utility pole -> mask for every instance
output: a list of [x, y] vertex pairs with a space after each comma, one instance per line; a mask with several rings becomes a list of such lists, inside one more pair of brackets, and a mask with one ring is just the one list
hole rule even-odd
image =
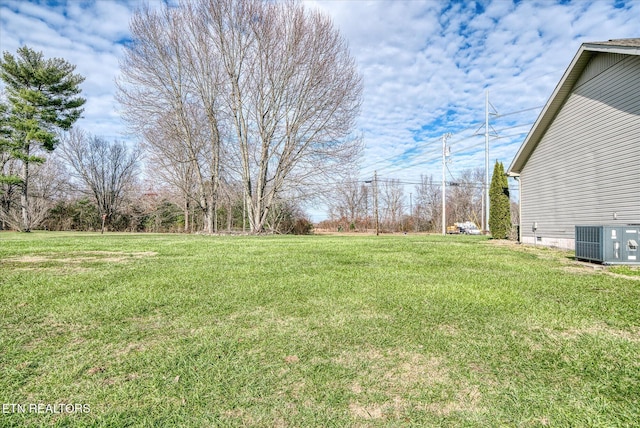
[[483, 189], [485, 202], [484, 207], [483, 230], [488, 231], [489, 227], [489, 194], [488, 190], [489, 186], [489, 92], [490, 91], [486, 90], [485, 97], [485, 178], [484, 185]]
[[[364, 186], [365, 195], [365, 199], [364, 197], [365, 203], [365, 231], [369, 232], [368, 231], [370, 224], [370, 218], [368, 209], [369, 209], [368, 203], [369, 201], [369, 197], [368, 188]], [[365, 181], [365, 183], [370, 183], [370, 181]]]
[[368, 184], [371, 183], [373, 188], [374, 219], [375, 223], [376, 235], [377, 237], [379, 235], [379, 231], [378, 210], [378, 190], [377, 171], [374, 171], [374, 175], [373, 180], [364, 181]]
[[411, 222], [411, 223], [415, 225], [415, 220], [413, 216], [412, 203], [412, 194], [410, 191], [410, 209], [409, 218]]
[[[489, 227], [489, 189], [490, 185], [489, 180], [489, 150], [490, 126], [489, 122], [490, 114], [499, 117], [498, 113], [494, 106], [489, 102], [489, 91], [485, 90], [485, 119], [484, 126], [485, 148], [485, 173], [484, 182], [482, 188], [482, 214], [481, 219], [483, 231], [488, 231]], [[478, 131], [473, 135], [480, 135]], [[497, 133], [494, 129], [494, 135], [497, 136]]]
[[379, 236], [379, 227], [378, 206], [378, 188], [377, 171], [374, 171], [374, 177], [373, 181], [374, 189], [374, 212], [375, 222], [376, 236]]
[[446, 146], [446, 142], [450, 134], [444, 134], [442, 137], [442, 234], [446, 236], [446, 165], [447, 157], [450, 156], [450, 152]]

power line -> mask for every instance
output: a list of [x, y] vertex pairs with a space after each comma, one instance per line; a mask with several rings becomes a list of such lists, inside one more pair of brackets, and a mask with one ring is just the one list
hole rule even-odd
[[494, 139], [500, 139], [509, 138], [525, 134], [529, 132], [530, 131], [524, 131], [519, 133], [502, 136], [494, 137]]
[[[391, 156], [377, 161], [364, 167], [365, 170], [370, 168], [381, 163], [392, 160], [392, 159], [400, 157], [405, 153], [413, 149], [415, 149], [419, 147], [417, 145], [413, 147], [406, 150], [402, 153]], [[432, 140], [425, 144], [424, 148], [425, 148], [437, 142], [439, 142], [439, 139], [435, 140]], [[401, 159], [399, 160], [403, 160], [405, 159]]]
[[[413, 185], [427, 185], [432, 188], [441, 188], [442, 184], [439, 182], [433, 181], [426, 183], [423, 181], [415, 181], [403, 179], [387, 177], [377, 177], [377, 183], [391, 183], [404, 186]], [[484, 182], [468, 181], [456, 179], [451, 171], [447, 167], [451, 180], [446, 183], [447, 186], [454, 187], [459, 187], [475, 189], [482, 189], [484, 185]], [[371, 184], [373, 180], [344, 180], [346, 181], [327, 182], [324, 184], [328, 186], [346, 184]], [[520, 188], [516, 185], [510, 183], [509, 187], [510, 191], [518, 192]], [[334, 191], [334, 189], [328, 189], [323, 193], [329, 193]]]
[[503, 114], [499, 114], [495, 116], [495, 118], [499, 118], [509, 116], [514, 115], [525, 112], [535, 110], [540, 109], [544, 107], [544, 105], [540, 105], [542, 106], [538, 106], [525, 109], [513, 112], [511, 112]]
[[[405, 153], [409, 151], [413, 150], [419, 147], [417, 144], [402, 152], [404, 153], [397, 154], [384, 159], [379, 160], [375, 162], [364, 167], [365, 171], [366, 170], [374, 166], [401, 156]], [[440, 137], [437, 138], [429, 141], [422, 147], [424, 150], [419, 153], [417, 153], [413, 156], [420, 156], [425, 154], [424, 149], [442, 141]], [[477, 123], [451, 134], [452, 135], [458, 135], [468, 130], [476, 127]], [[464, 140], [458, 140], [463, 142]], [[405, 159], [399, 159], [402, 160], [407, 160]]]
[[[435, 162], [441, 155], [434, 153], [429, 158], [423, 159], [416, 163], [416, 162], [400, 167], [385, 172], [391, 173], [425, 164]], [[456, 153], [460, 154], [465, 152], [471, 149], [482, 146], [486, 143], [482, 142], [474, 144], [458, 149], [452, 150], [452, 154]], [[521, 135], [529, 131], [525, 131], [520, 133], [503, 136], [498, 135], [490, 138], [493, 140], [507, 138], [516, 136]], [[534, 123], [528, 123], [500, 129], [496, 132], [499, 132], [519, 127], [532, 125]], [[456, 141], [459, 142], [464, 141], [472, 138], [482, 136], [478, 134]], [[381, 170], [385, 170], [384, 166]]]
[[[429, 140], [426, 144], [416, 144], [399, 154], [384, 158], [377, 161], [364, 167], [359, 176], [363, 176], [368, 173], [371, 174], [370, 169], [385, 162], [398, 160], [390, 165], [377, 169], [380, 171], [384, 171], [388, 174], [397, 172], [404, 169], [416, 167], [434, 162], [441, 156], [435, 153], [427, 154], [426, 149], [434, 145], [440, 141], [440, 138]], [[533, 123], [527, 123], [507, 127], [496, 130], [492, 127], [493, 131], [496, 135], [489, 137], [494, 140], [514, 137], [524, 134], [525, 132], [503, 136], [498, 134], [504, 131], [520, 127], [533, 125]], [[542, 108], [544, 106], [536, 106], [502, 114], [494, 114], [495, 119], [518, 114]], [[459, 154], [482, 145], [484, 143], [477, 143], [452, 151]], [[452, 145], [475, 138], [482, 134], [475, 134], [467, 136], [451, 143]], [[477, 127], [477, 122], [469, 126], [452, 134], [452, 136], [459, 135], [469, 130]], [[409, 163], [401, 166], [397, 164], [409, 161]], [[416, 153], [410, 153], [417, 149], [421, 149]], [[423, 158], [426, 154], [427, 158]]]

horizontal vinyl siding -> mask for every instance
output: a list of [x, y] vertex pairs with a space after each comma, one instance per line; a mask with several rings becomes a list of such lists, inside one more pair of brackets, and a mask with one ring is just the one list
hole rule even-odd
[[604, 55], [600, 55], [597, 61], [590, 61], [583, 71], [575, 86], [578, 87], [597, 76], [603, 72], [614, 66], [620, 61], [628, 59], [629, 55], [619, 54], [608, 54]]
[[537, 235], [544, 238], [573, 239], [575, 224], [613, 224], [640, 223], [640, 57], [611, 54], [599, 54], [592, 59], [526, 164], [521, 173], [522, 235], [532, 237], [531, 224], [538, 222]]

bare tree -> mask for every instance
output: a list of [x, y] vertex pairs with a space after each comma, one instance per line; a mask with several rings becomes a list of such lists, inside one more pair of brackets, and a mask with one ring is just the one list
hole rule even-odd
[[[28, 194], [27, 214], [33, 228], [40, 226], [45, 219], [56, 202], [66, 196], [68, 189], [64, 167], [54, 155], [42, 163], [32, 164], [29, 171], [30, 175], [30, 184]], [[11, 182], [0, 183], [0, 229], [20, 229], [23, 225], [23, 214], [21, 200], [21, 189], [19, 185]], [[0, 157], [0, 169], [8, 175], [20, 168], [16, 161]]]
[[[13, 181], [5, 180], [0, 183], [0, 231], [14, 227], [20, 228], [20, 221], [16, 226], [10, 220], [11, 213], [14, 211], [16, 202], [19, 203], [18, 199], [20, 192], [20, 184], [18, 180]], [[7, 177], [13, 177], [17, 176], [19, 165], [16, 161], [11, 158], [8, 153], [0, 151], [0, 175]]]
[[419, 225], [419, 229], [429, 231], [435, 230], [435, 226], [440, 224], [442, 212], [441, 205], [441, 187], [434, 182], [433, 176], [421, 176], [420, 184], [415, 187], [416, 195], [416, 205], [415, 210]]
[[[471, 221], [478, 223], [480, 219], [482, 183], [483, 169], [464, 170], [457, 179], [447, 184], [446, 199], [446, 225], [452, 225], [457, 222]], [[422, 176], [420, 184], [416, 186], [415, 211], [420, 230], [436, 231], [440, 229], [442, 211], [441, 182], [435, 182], [432, 176], [428, 177]]]
[[111, 143], [98, 137], [93, 137], [79, 130], [73, 130], [65, 137], [60, 154], [68, 163], [72, 170], [72, 175], [81, 183], [81, 191], [91, 196], [95, 201], [100, 213], [106, 221], [111, 221], [123, 202], [128, 188], [133, 185], [136, 176], [139, 156], [138, 152], [134, 150], [128, 150], [124, 143], [116, 142]]
[[164, 8], [160, 13], [144, 9], [134, 15], [131, 26], [134, 42], [128, 48], [121, 66], [123, 77], [119, 84], [121, 101], [130, 124], [150, 143], [149, 128], [161, 128], [166, 140], [180, 146], [187, 159], [192, 160], [210, 219], [214, 219], [220, 184], [224, 174], [233, 175], [227, 181], [241, 181], [252, 232], [263, 232], [271, 208], [288, 195], [308, 195], [310, 189], [324, 177], [335, 175], [349, 169], [349, 164], [362, 150], [361, 140], [351, 135], [360, 106], [362, 83], [345, 41], [334, 27], [330, 19], [317, 12], [308, 12], [297, 2], [262, 2], [250, 0], [208, 0], [195, 3], [184, 1], [175, 8]]
[[190, 220], [192, 207], [197, 206], [206, 218], [206, 222], [211, 228], [212, 221], [208, 221], [213, 217], [210, 211], [214, 208], [208, 201], [206, 190], [203, 186], [204, 176], [201, 166], [204, 155], [199, 149], [193, 150], [185, 150], [185, 146], [178, 141], [171, 139], [171, 133], [167, 133], [160, 126], [146, 131], [146, 136], [143, 140], [142, 147], [147, 153], [147, 175], [156, 186], [167, 185], [176, 193], [175, 201], [182, 207], [185, 220], [184, 225], [184, 231], [188, 232], [192, 226]]
[[447, 191], [447, 224], [451, 224], [458, 222], [472, 221], [479, 225], [481, 218], [482, 192], [481, 185], [484, 173], [482, 169], [478, 168], [473, 170], [469, 169], [463, 171], [453, 184]]
[[41, 225], [56, 202], [65, 198], [69, 192], [69, 187], [65, 169], [63, 163], [55, 156], [48, 159], [42, 164], [36, 166], [33, 170], [31, 176], [31, 186], [29, 191], [29, 195], [31, 200], [29, 206], [30, 211], [29, 216], [33, 222], [34, 226]]
[[[335, 161], [343, 162], [342, 168], [359, 150], [358, 142], [347, 139], [359, 110], [361, 90], [361, 81], [345, 41], [334, 28], [330, 19], [318, 13], [308, 13], [296, 3], [259, 3], [261, 20], [252, 19], [250, 26], [257, 50], [252, 62], [249, 98], [251, 125], [248, 129], [256, 130], [240, 148], [245, 157], [251, 150], [258, 161], [254, 163], [255, 173], [255, 185], [246, 180], [245, 185], [252, 198], [250, 213], [253, 231], [260, 230], [276, 195], [292, 183], [299, 186], [309, 171], [324, 172]], [[248, 172], [253, 168], [244, 159], [242, 168]]]
[[380, 201], [382, 212], [383, 222], [387, 224], [385, 225], [392, 230], [398, 230], [399, 222], [402, 217], [404, 206], [404, 191], [399, 179], [384, 180], [380, 193]]
[[217, 109], [217, 92], [220, 85], [215, 80], [217, 75], [214, 68], [217, 63], [206, 41], [206, 23], [201, 22], [194, 5], [184, 2], [179, 9], [165, 8], [159, 11], [153, 11], [147, 7], [135, 13], [130, 25], [132, 35], [135, 42], [128, 46], [121, 64], [122, 77], [118, 84], [118, 98], [124, 109], [124, 116], [135, 132], [142, 136], [151, 152], [166, 165], [172, 165], [166, 171], [185, 173], [185, 168], [196, 176], [198, 193], [196, 200], [204, 212], [206, 232], [211, 233], [216, 230], [215, 213], [219, 175], [220, 134]]
[[364, 220], [368, 214], [368, 198], [369, 194], [368, 187], [353, 176], [349, 176], [344, 180], [334, 187], [333, 191], [329, 193], [327, 200], [332, 219], [348, 223], [344, 226], [350, 227]]

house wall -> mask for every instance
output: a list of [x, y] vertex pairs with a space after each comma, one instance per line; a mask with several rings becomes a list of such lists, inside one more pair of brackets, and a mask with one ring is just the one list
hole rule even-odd
[[[521, 234], [523, 242], [574, 249], [574, 225], [640, 223], [640, 56], [600, 53], [593, 57], [521, 172]], [[537, 222], [535, 235], [531, 226]]]

